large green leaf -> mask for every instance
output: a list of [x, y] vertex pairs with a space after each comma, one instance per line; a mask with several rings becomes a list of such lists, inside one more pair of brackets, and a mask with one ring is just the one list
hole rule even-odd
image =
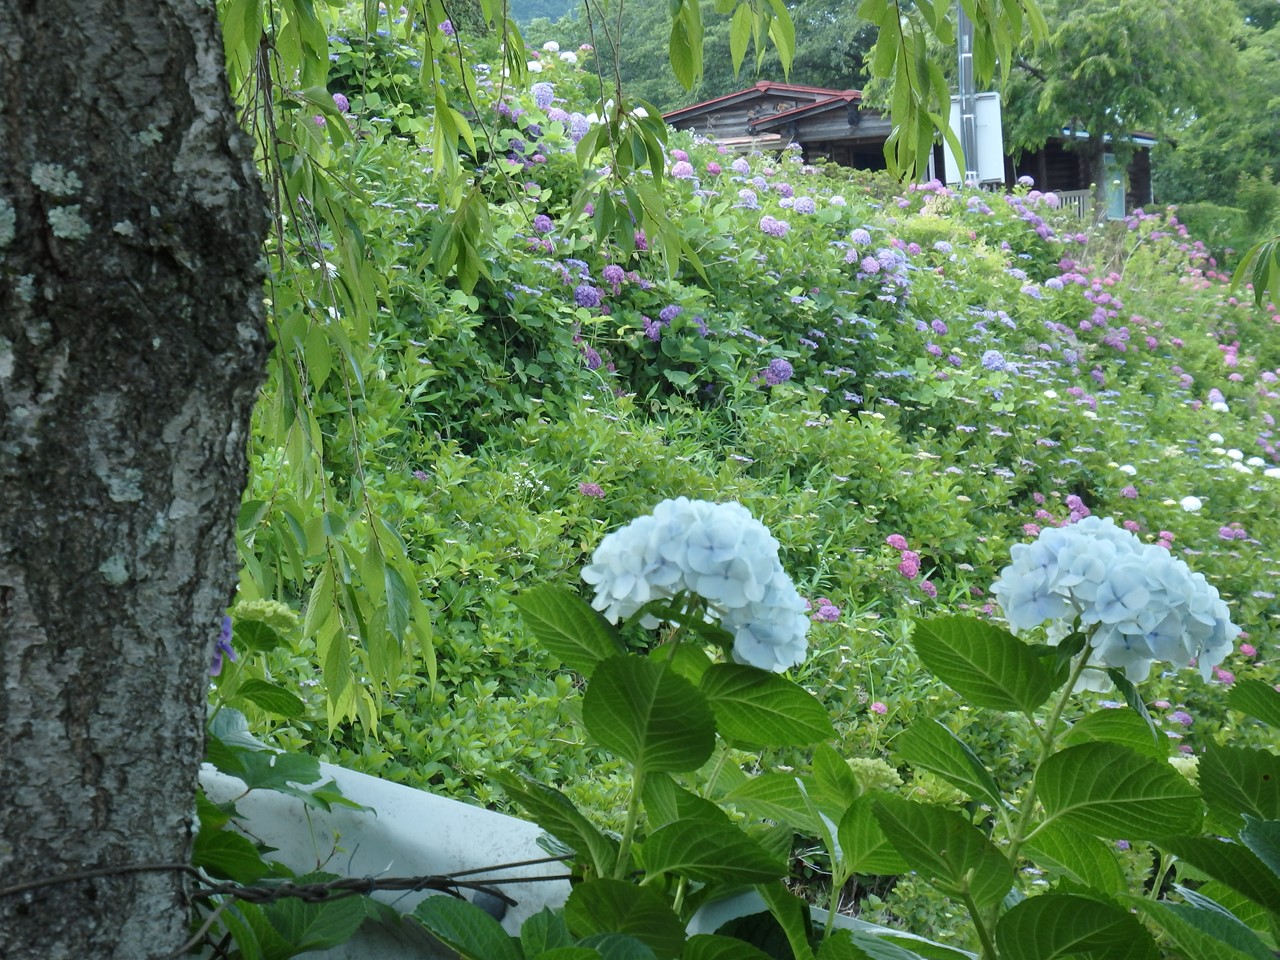
[[650, 947], [635, 936], [620, 934], [596, 934], [583, 939], [579, 946], [591, 950], [603, 960], [661, 960]]
[[1047, 821], [1057, 820], [1102, 838], [1151, 839], [1193, 833], [1199, 829], [1203, 814], [1201, 800], [1195, 788], [1168, 763], [1145, 756], [1127, 747], [1112, 743], [1086, 743], [1067, 748], [1047, 758], [1037, 775], [1038, 795], [1045, 809]]
[[639, 656], [627, 654], [609, 658], [600, 663], [593, 674], [583, 701], [583, 719], [588, 731], [597, 742], [629, 761], [641, 772], [660, 771], [676, 772], [695, 770], [711, 756], [715, 741], [715, 729], [712, 711], [696, 687], [664, 664], [653, 663]]
[[1261, 820], [1280, 820], [1280, 757], [1265, 751], [1243, 747], [1221, 746], [1210, 740], [1200, 761], [1198, 779], [1205, 801], [1212, 813], [1234, 833], [1242, 824], [1242, 816], [1246, 814]]
[[679, 956], [685, 939], [684, 926], [663, 897], [653, 889], [614, 879], [595, 879], [582, 882], [574, 888], [565, 905], [565, 919], [572, 933], [580, 939], [601, 934], [627, 934], [642, 942], [661, 960]]
[[1061, 740], [1062, 747], [1091, 742], [1103, 742], [1118, 743], [1157, 759], [1166, 760], [1170, 752], [1170, 739], [1152, 728], [1143, 718], [1132, 710], [1122, 709], [1104, 709], [1091, 714], [1072, 726]]
[[623, 652], [624, 648], [612, 627], [579, 596], [564, 588], [548, 584], [535, 587], [520, 594], [514, 601], [530, 630], [539, 642], [571, 669], [588, 676], [601, 661]]
[[464, 960], [524, 960], [524, 955], [517, 941], [509, 936], [495, 918], [469, 902], [444, 895], [435, 895], [421, 901], [411, 915], [436, 937], [453, 950]]
[[1053, 677], [1027, 645], [999, 627], [968, 617], [959, 616], [916, 621], [912, 641], [917, 654], [930, 671], [974, 706], [1007, 711], [1031, 712], [1045, 702], [1054, 689]]
[[642, 852], [645, 869], [648, 874], [675, 873], [702, 883], [762, 883], [785, 876], [787, 869], [786, 864], [766, 851], [736, 825], [697, 818], [674, 821], [657, 829], [644, 842]]
[[789, 890], [780, 880], [771, 883], [759, 885], [755, 888], [767, 905], [771, 914], [781, 928], [791, 949], [794, 960], [815, 960], [810, 944], [813, 934], [808, 904]]
[[788, 824], [800, 832], [813, 836], [818, 835], [819, 829], [797, 781], [802, 779], [793, 774], [777, 772], [767, 772], [749, 778], [724, 796], [722, 800], [753, 816]]
[[701, 934], [689, 938], [685, 945], [682, 960], [770, 960], [769, 955], [737, 938], [722, 936]]
[[1280, 730], [1280, 693], [1271, 684], [1259, 679], [1248, 679], [1235, 682], [1228, 694], [1226, 704], [1229, 708], [1244, 712]]
[[714, 711], [719, 733], [727, 739], [756, 746], [802, 746], [832, 738], [834, 732], [826, 710], [816, 698], [792, 681], [771, 672], [742, 664], [720, 663], [710, 666], [703, 675], [699, 687]]
[[1051, 893], [1025, 899], [1010, 909], [1001, 919], [996, 930], [996, 938], [1001, 960], [1058, 960], [1063, 957], [1081, 960], [1157, 960], [1160, 954], [1153, 939], [1137, 919], [1125, 909], [1104, 901], [1077, 896]]
[[1244, 819], [1244, 827], [1239, 834], [1241, 842], [1264, 864], [1274, 873], [1280, 876], [1280, 820], [1262, 820], [1246, 815]]
[[499, 774], [495, 777], [509, 797], [521, 805], [540, 827], [582, 856], [589, 856], [598, 875], [607, 875], [613, 872], [619, 852], [618, 841], [601, 833], [573, 804], [568, 798], [554, 788], [529, 780], [519, 780], [509, 775]]
[[1124, 900], [1164, 933], [1185, 960], [1274, 960], [1274, 955], [1248, 927], [1223, 910], [1154, 900], [1130, 894]]
[[267, 681], [256, 678], [249, 678], [240, 685], [229, 702], [247, 701], [270, 713], [287, 718], [301, 717], [305, 712], [305, 703], [289, 690]]
[[1162, 841], [1162, 847], [1214, 879], [1272, 911], [1280, 913], [1280, 876], [1270, 869], [1247, 847], [1237, 843], [1206, 837], [1179, 837]]
[[894, 750], [902, 759], [916, 767], [932, 771], [976, 800], [981, 800], [998, 809], [1003, 803], [1001, 792], [994, 779], [971, 749], [938, 721], [925, 721], [914, 724], [897, 737], [893, 743]]
[[1036, 830], [1023, 849], [1024, 855], [1052, 873], [1064, 876], [1076, 883], [1107, 894], [1118, 894], [1126, 889], [1127, 881], [1112, 844], [1097, 837], [1075, 829], [1062, 822], [1051, 822]]
[[[365, 905], [360, 897], [348, 897], [313, 903], [294, 897], [286, 897], [263, 907], [263, 913], [274, 929], [299, 953], [332, 948], [346, 942], [353, 936], [366, 917]], [[338, 878], [331, 874], [310, 874], [298, 878], [295, 882], [302, 884], [326, 882]]]
[[521, 926], [520, 941], [523, 952], [527, 958], [536, 958], [551, 950], [573, 946], [573, 940], [562, 912], [552, 910], [545, 906], [541, 911], [527, 918]]
[[1014, 871], [1006, 858], [985, 835], [955, 811], [910, 801], [884, 794], [873, 798], [872, 809], [883, 831], [906, 862], [945, 893], [954, 896], [969, 896], [980, 908], [993, 906], [1002, 900], [1013, 886]]
[[250, 885], [266, 875], [270, 869], [253, 843], [243, 836], [230, 830], [202, 829], [196, 835], [192, 856], [193, 865], [206, 871], [212, 876]]
[[808, 786], [809, 794], [823, 811], [837, 819], [853, 800], [861, 794], [861, 787], [845, 758], [828, 744], [822, 743], [815, 748], [812, 761], [812, 781]]
[[684, 789], [669, 775], [658, 771], [645, 776], [642, 795], [647, 821], [652, 829], [677, 820], [690, 819], [729, 823], [728, 815], [716, 804]]
[[852, 802], [839, 822], [837, 835], [845, 869], [852, 873], [879, 875], [894, 875], [906, 873], [909, 866], [890, 841], [881, 828], [872, 808], [874, 794], [867, 794]]

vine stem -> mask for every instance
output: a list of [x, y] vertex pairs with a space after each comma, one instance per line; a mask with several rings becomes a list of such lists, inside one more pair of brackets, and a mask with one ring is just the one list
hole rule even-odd
[[1066, 706], [1074, 691], [1074, 687], [1085, 669], [1091, 650], [1087, 642], [1074, 663], [1069, 677], [1060, 696], [1055, 704], [1040, 736], [1041, 746], [1035, 769], [1036, 773], [1028, 787], [1016, 825], [1010, 840], [1008, 855], [1010, 862], [1016, 866], [1018, 853], [1029, 835], [1027, 829], [1034, 811], [1039, 771], [1049, 756], [1056, 742], [1056, 730]]
[[614, 879], [624, 879], [628, 871], [630, 851], [638, 817], [645, 776], [643, 768], [634, 768], [633, 780], [622, 837], [619, 845], [618, 856], [614, 871]]

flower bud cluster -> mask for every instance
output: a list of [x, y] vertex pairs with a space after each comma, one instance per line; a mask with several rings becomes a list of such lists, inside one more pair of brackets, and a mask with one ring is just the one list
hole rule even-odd
[[[613, 623], [630, 616], [652, 600], [671, 598], [686, 590], [706, 600], [708, 610], [734, 637], [733, 655], [736, 661], [779, 673], [803, 661], [807, 648], [805, 604], [778, 559], [778, 544], [766, 528], [738, 503], [715, 503], [682, 497], [659, 502], [651, 515], [642, 516], [603, 538], [581, 578], [596, 589], [592, 606]], [[657, 626], [657, 620], [645, 623], [645, 627]]]
[[[1108, 519], [1088, 517], [1068, 526], [1045, 528], [1034, 542], [1012, 547], [1012, 561], [991, 588], [1015, 634], [1047, 623], [1052, 643], [1066, 636], [1078, 618], [1092, 649], [1089, 667], [1123, 669], [1131, 683], [1145, 679], [1154, 660], [1189, 666], [1195, 660], [1205, 680], [1229, 652], [1241, 629], [1230, 621], [1228, 608], [1202, 574], [1192, 572], [1185, 563], [1157, 545], [1146, 544]], [[1085, 679], [1086, 685], [1097, 690], [1097, 676]]]

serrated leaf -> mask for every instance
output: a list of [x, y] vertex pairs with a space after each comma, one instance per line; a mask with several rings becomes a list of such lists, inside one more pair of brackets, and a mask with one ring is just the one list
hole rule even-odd
[[521, 927], [520, 936], [521, 947], [526, 958], [538, 958], [550, 950], [573, 946], [573, 940], [562, 913], [545, 906], [541, 911], [525, 920]]
[[1078, 958], [1082, 960], [1158, 960], [1160, 953], [1154, 941], [1139, 921], [1126, 910], [1105, 901], [1070, 895], [1050, 893], [1025, 899], [1003, 915], [996, 929], [996, 940], [1002, 960], [1058, 960], [1062, 958]]
[[817, 836], [818, 829], [794, 775], [780, 772], [767, 772], [749, 778], [724, 796], [723, 800], [754, 816], [783, 823], [811, 836]]
[[853, 873], [877, 875], [895, 875], [905, 873], [910, 869], [907, 862], [898, 852], [881, 828], [872, 808], [874, 794], [869, 794], [858, 798], [851, 804], [839, 822], [837, 835], [840, 845], [845, 869]]
[[660, 958], [679, 957], [685, 939], [684, 926], [663, 897], [652, 889], [613, 879], [595, 879], [582, 882], [574, 887], [564, 907], [565, 919], [572, 933], [580, 938], [603, 934], [623, 934], [639, 940]]
[[642, 854], [647, 874], [674, 873], [702, 883], [734, 883], [749, 884], [762, 883], [782, 877], [787, 871], [785, 863], [770, 854], [734, 824], [700, 818], [673, 821], [655, 830], [643, 843]]
[[197, 834], [193, 845], [192, 864], [216, 877], [250, 885], [268, 874], [269, 868], [252, 842], [240, 834], [227, 830], [215, 830], [201, 829]]
[[249, 678], [240, 685], [230, 702], [234, 703], [241, 700], [249, 702], [270, 713], [287, 718], [299, 717], [305, 713], [305, 704], [293, 693], [279, 686], [257, 678]]
[[1267, 682], [1257, 679], [1237, 680], [1229, 692], [1226, 701], [1227, 707], [1250, 715], [1280, 730], [1280, 692]]
[[1037, 775], [1038, 796], [1045, 809], [1047, 821], [1059, 820], [1088, 833], [1108, 839], [1149, 839], [1194, 833], [1199, 829], [1203, 815], [1199, 792], [1169, 764], [1115, 743], [1088, 743], [1069, 747], [1047, 758]]
[[1023, 848], [1024, 855], [1053, 874], [1065, 876], [1074, 882], [1107, 894], [1123, 893], [1127, 886], [1125, 874], [1111, 844], [1099, 838], [1072, 828], [1061, 822], [1047, 823], [1034, 833]]
[[1143, 915], [1167, 936], [1184, 960], [1274, 960], [1274, 955], [1251, 930], [1238, 920], [1222, 911], [1195, 907], [1188, 904], [1174, 904], [1167, 901], [1152, 901], [1144, 897], [1129, 895], [1123, 900]]
[[716, 804], [688, 791], [676, 783], [674, 779], [665, 773], [653, 772], [645, 777], [642, 792], [643, 803], [648, 824], [653, 829], [678, 820], [698, 819], [729, 824], [728, 815]]
[[1242, 815], [1246, 814], [1260, 820], [1280, 820], [1280, 757], [1266, 751], [1242, 747], [1223, 746], [1211, 741], [1206, 743], [1204, 756], [1200, 759], [1198, 781], [1206, 803], [1212, 812], [1234, 833], [1242, 824]]
[[1134, 711], [1122, 709], [1104, 709], [1091, 714], [1072, 726], [1060, 741], [1062, 747], [1091, 742], [1103, 742], [1118, 743], [1159, 760], [1166, 760], [1170, 753], [1169, 738], [1155, 730]]
[[770, 960], [770, 956], [738, 938], [716, 935], [700, 934], [689, 938], [685, 945], [681, 960]]
[[992, 709], [1030, 713], [1046, 701], [1055, 688], [1050, 673], [1025, 643], [998, 627], [967, 617], [950, 617], [916, 622], [911, 643], [927, 669], [973, 705]]
[[771, 914], [783, 931], [795, 960], [815, 960], [810, 944], [813, 934], [811, 926], [808, 904], [787, 889], [780, 880], [769, 884], [757, 885], [755, 889], [765, 901]]
[[792, 681], [768, 671], [742, 664], [718, 663], [708, 667], [698, 686], [714, 711], [718, 732], [725, 738], [744, 744], [775, 747], [803, 746], [833, 737], [834, 731], [826, 710], [816, 698]]
[[254, 620], [239, 620], [234, 624], [233, 639], [233, 646], [241, 651], [268, 652], [286, 644], [286, 640], [280, 633], [265, 623]]
[[496, 919], [469, 902], [445, 895], [429, 896], [418, 904], [411, 916], [442, 942], [459, 954], [462, 960], [525, 960], [519, 944], [508, 935]]
[[588, 677], [600, 662], [625, 650], [616, 633], [599, 614], [577, 595], [563, 588], [552, 585], [543, 585], [521, 593], [514, 601], [530, 630], [539, 642], [571, 669]]
[[[298, 953], [332, 948], [348, 941], [364, 921], [367, 912], [360, 897], [347, 897], [317, 902], [308, 902], [296, 897], [285, 897], [263, 907], [263, 914], [271, 925]], [[319, 883], [338, 878], [331, 874], [308, 874], [295, 880], [300, 884]]]
[[1240, 833], [1240, 841], [1264, 864], [1274, 873], [1280, 876], [1280, 820], [1262, 820], [1245, 814], [1244, 821], [1245, 827]]
[[946, 894], [954, 896], [970, 896], [979, 908], [993, 906], [1001, 902], [1013, 885], [1014, 871], [1006, 858], [986, 836], [957, 812], [883, 794], [872, 799], [872, 810], [882, 830], [906, 862]]
[[939, 722], [930, 720], [913, 724], [895, 739], [893, 745], [895, 753], [911, 765], [933, 772], [961, 790], [973, 799], [984, 801], [997, 810], [1003, 805], [1003, 799], [999, 788], [994, 779], [971, 749]]
[[653, 950], [634, 936], [619, 934], [597, 934], [581, 940], [580, 946], [591, 950], [603, 960], [658, 960]]
[[822, 743], [815, 748], [812, 761], [812, 782], [809, 786], [810, 795], [824, 812], [837, 819], [861, 793], [861, 788], [847, 761], [830, 744]]
[[1269, 910], [1280, 913], [1280, 876], [1270, 869], [1247, 847], [1239, 843], [1204, 837], [1179, 837], [1162, 841], [1163, 848], [1219, 882]]
[[499, 774], [494, 777], [509, 797], [519, 803], [539, 826], [581, 856], [589, 857], [598, 875], [608, 875], [614, 871], [619, 850], [618, 841], [604, 835], [558, 790], [531, 780], [518, 780], [510, 775]]
[[705, 699], [692, 684], [664, 664], [654, 663], [635, 655], [624, 654], [602, 661], [594, 671], [583, 700], [583, 719], [588, 731], [595, 740], [631, 763], [641, 772], [659, 771], [676, 772], [695, 770], [711, 755], [715, 741], [714, 717]]

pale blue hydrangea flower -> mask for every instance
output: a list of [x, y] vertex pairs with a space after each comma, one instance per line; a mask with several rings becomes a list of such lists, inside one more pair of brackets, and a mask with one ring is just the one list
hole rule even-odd
[[[741, 504], [691, 500], [681, 497], [659, 503], [651, 515], [641, 517], [604, 537], [581, 577], [596, 589], [592, 606], [614, 623], [635, 613], [648, 602], [689, 591], [706, 600], [709, 614], [734, 635], [734, 660], [779, 673], [801, 662], [807, 650], [805, 604], [778, 560], [778, 542]], [[645, 621], [647, 627], [657, 626], [657, 621]]]

